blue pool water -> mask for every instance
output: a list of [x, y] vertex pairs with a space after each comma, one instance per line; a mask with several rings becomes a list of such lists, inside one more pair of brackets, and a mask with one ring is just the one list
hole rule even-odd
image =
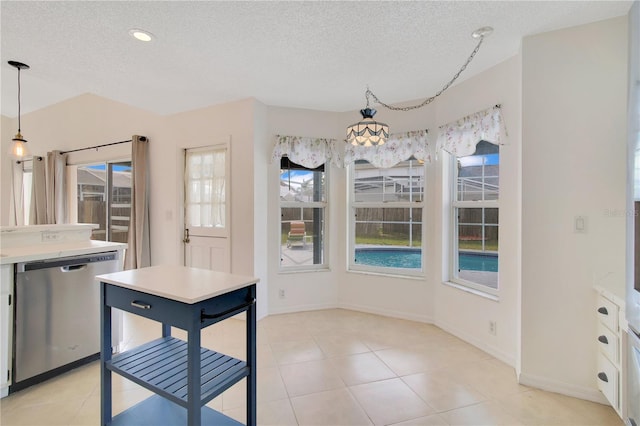
[[[356, 264], [397, 268], [404, 268], [419, 269], [421, 266], [421, 251], [418, 249], [396, 248], [358, 248], [356, 251]], [[459, 266], [461, 270], [487, 271], [498, 272], [498, 257], [493, 255], [470, 253], [461, 253], [459, 256]]]

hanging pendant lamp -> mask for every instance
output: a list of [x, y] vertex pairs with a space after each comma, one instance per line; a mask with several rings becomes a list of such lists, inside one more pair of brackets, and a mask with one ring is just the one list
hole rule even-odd
[[374, 121], [372, 117], [376, 114], [376, 110], [370, 107], [370, 97], [375, 102], [390, 110], [405, 112], [424, 107], [432, 102], [449, 88], [458, 78], [471, 62], [479, 50], [485, 37], [489, 36], [493, 31], [493, 27], [483, 27], [478, 29], [471, 34], [472, 38], [479, 40], [474, 49], [460, 69], [457, 72], [439, 91], [419, 104], [415, 105], [399, 107], [382, 102], [368, 87], [365, 93], [366, 101], [366, 107], [360, 111], [363, 120], [347, 127], [347, 135], [346, 142], [358, 146], [373, 146], [382, 145], [387, 141], [389, 134], [389, 127], [387, 124]]
[[30, 67], [23, 63], [15, 61], [8, 61], [9, 64], [18, 70], [18, 97], [18, 131], [12, 140], [12, 143], [10, 147], [9, 156], [12, 158], [19, 160], [29, 156], [29, 151], [26, 145], [27, 140], [21, 135], [21, 97], [20, 74], [21, 69], [29, 69]]

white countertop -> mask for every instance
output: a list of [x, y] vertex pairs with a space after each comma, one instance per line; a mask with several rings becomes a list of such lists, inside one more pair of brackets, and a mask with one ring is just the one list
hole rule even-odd
[[242, 288], [258, 282], [258, 278], [214, 271], [180, 266], [161, 265], [96, 276], [96, 281], [103, 282], [185, 303], [192, 304]]
[[72, 241], [60, 243], [44, 243], [19, 247], [4, 247], [0, 249], [0, 264], [6, 264], [47, 259], [61, 257], [89, 254], [113, 250], [121, 250], [126, 248], [127, 244], [92, 240], [86, 240], [84, 241]]
[[29, 233], [47, 231], [73, 231], [85, 229], [91, 230], [100, 227], [96, 224], [78, 223], [72, 224], [46, 224], [23, 226], [4, 226], [0, 227], [0, 234], [11, 233]]
[[615, 292], [613, 289], [599, 285], [594, 285], [593, 287], [597, 293], [602, 295], [612, 301], [616, 304], [623, 310], [625, 309], [625, 297], [624, 293], [620, 294]]

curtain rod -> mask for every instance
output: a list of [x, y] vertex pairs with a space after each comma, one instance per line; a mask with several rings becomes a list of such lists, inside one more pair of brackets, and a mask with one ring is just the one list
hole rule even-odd
[[116, 142], [105, 144], [104, 144], [88, 147], [76, 149], [65, 151], [60, 152], [60, 154], [64, 154], [81, 151], [93, 149], [97, 149], [103, 147], [115, 145], [119, 144], [132, 142], [132, 140], [126, 140], [122, 141]]
[[34, 156], [34, 157], [23, 160], [18, 160], [17, 159], [16, 164], [19, 164], [30, 161], [33, 161], [33, 159], [37, 159], [38, 161], [42, 161], [43, 159], [43, 157], [39, 156]]
[[[97, 149], [103, 147], [115, 145], [132, 142], [131, 138], [130, 140], [127, 140], [110, 143], [93, 146], [65, 151], [61, 151], [60, 154], [64, 154], [81, 151], [93, 149]], [[32, 161], [32, 159], [26, 159], [24, 160], [19, 160], [15, 162], [18, 164], [27, 161]], [[147, 142], [147, 138], [144, 136], [140, 136], [140, 140], [143, 142]], [[37, 156], [33, 158], [36, 158], [40, 161], [44, 158]]]

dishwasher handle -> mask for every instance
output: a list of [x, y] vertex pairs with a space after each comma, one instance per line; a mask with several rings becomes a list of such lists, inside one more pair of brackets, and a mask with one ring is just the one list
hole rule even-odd
[[60, 269], [63, 272], [71, 272], [84, 270], [87, 268], [87, 264], [80, 264], [78, 265], [73, 265], [61, 266]]

